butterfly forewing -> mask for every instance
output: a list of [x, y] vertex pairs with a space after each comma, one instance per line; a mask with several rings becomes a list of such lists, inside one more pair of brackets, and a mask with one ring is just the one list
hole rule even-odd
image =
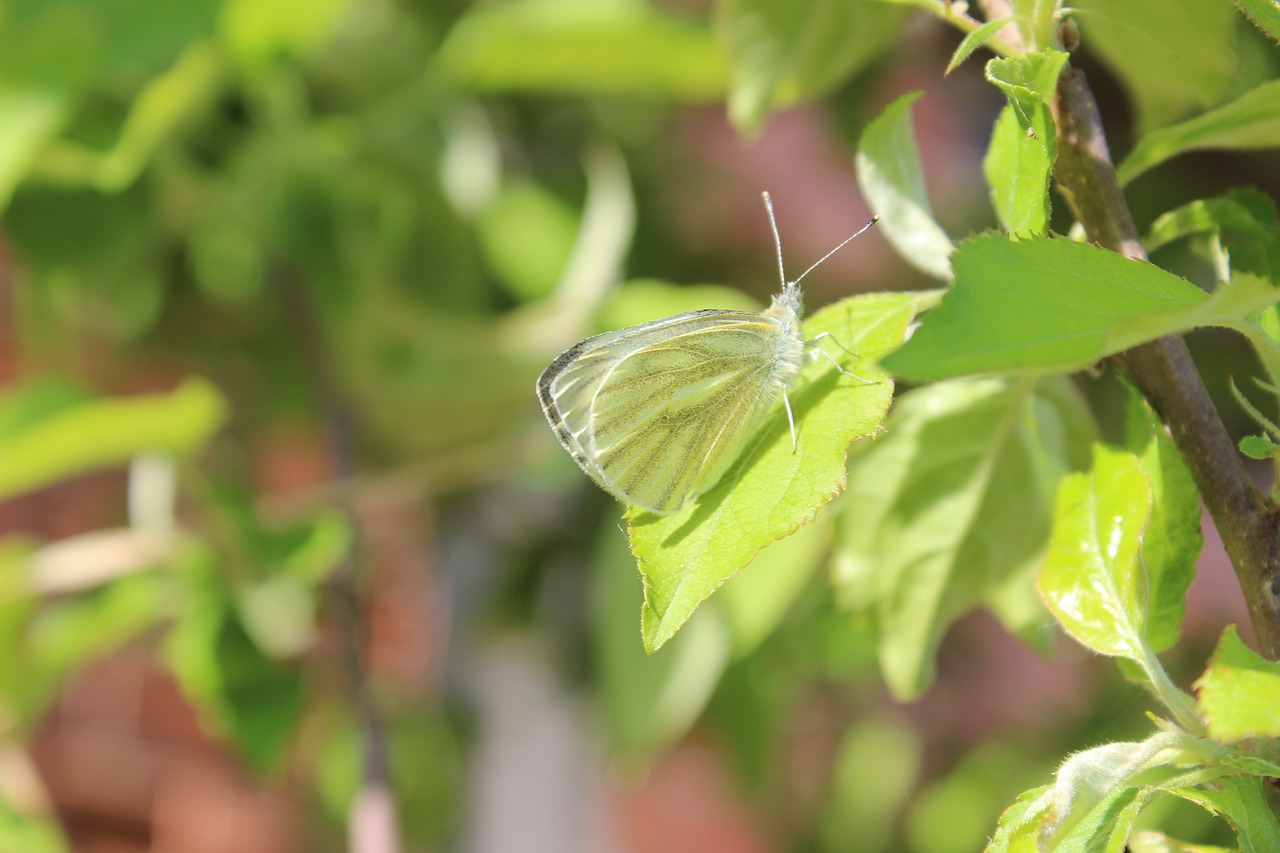
[[538, 384], [542, 406], [561, 441], [581, 467], [605, 489], [630, 504], [659, 513], [674, 512], [716, 484], [739, 457], [774, 398], [799, 369], [803, 345], [796, 332], [768, 317], [744, 312], [711, 310], [694, 312], [590, 338], [564, 353], [543, 374]]

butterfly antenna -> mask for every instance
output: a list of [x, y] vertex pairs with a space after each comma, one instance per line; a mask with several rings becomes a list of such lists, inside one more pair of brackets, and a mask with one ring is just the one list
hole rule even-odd
[[[791, 284], [796, 285], [814, 269], [848, 243], [869, 229], [881, 219], [878, 214], [873, 216], [869, 222], [856, 232], [844, 240], [839, 244], [814, 263]], [[775, 228], [775, 239], [776, 237], [776, 226]]]
[[784, 289], [788, 283], [785, 276], [780, 238], [775, 217], [771, 198], [769, 193], [766, 190], [762, 195], [767, 212], [775, 242], [781, 284]]

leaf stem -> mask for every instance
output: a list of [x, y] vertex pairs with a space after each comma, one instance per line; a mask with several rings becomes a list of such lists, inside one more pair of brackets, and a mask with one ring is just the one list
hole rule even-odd
[[1144, 642], [1142, 645], [1143, 659], [1138, 662], [1146, 675], [1153, 693], [1171, 712], [1176, 722], [1187, 731], [1197, 736], [1205, 734], [1205, 727], [1196, 710], [1192, 697], [1174, 684], [1156, 656]]
[[[1182, 337], [1169, 336], [1134, 348], [1116, 356], [1167, 425], [1217, 527], [1241, 585], [1263, 655], [1272, 660], [1280, 660], [1280, 512], [1261, 493], [1248, 474], [1212, 402]], [[1055, 184], [1092, 241], [1133, 259], [1147, 260], [1111, 160], [1097, 105], [1083, 73], [1068, 66], [1059, 79], [1054, 106], [1059, 156], [1054, 170]]]

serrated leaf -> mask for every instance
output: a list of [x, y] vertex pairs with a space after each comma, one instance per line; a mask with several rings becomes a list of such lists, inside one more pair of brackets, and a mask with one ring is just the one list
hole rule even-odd
[[1043, 234], [1048, 228], [1050, 209], [1048, 182], [1052, 165], [1043, 136], [1038, 131], [1031, 137], [1011, 104], [1006, 106], [997, 117], [988, 151], [983, 161], [984, 173], [988, 183], [992, 203], [1002, 228], [1006, 233], [1022, 235]]
[[1051, 804], [1052, 786], [1041, 786], [1022, 793], [1017, 799], [1001, 816], [991, 841], [985, 849], [985, 853], [1040, 853], [1041, 849], [1038, 843], [1039, 827]]
[[755, 131], [772, 110], [826, 93], [875, 59], [892, 44], [906, 16], [903, 11], [882, 3], [846, 0], [724, 0], [715, 23], [731, 59], [733, 80], [728, 104], [729, 116], [736, 127], [745, 131]]
[[1274, 457], [1280, 446], [1264, 436], [1247, 436], [1240, 439], [1238, 446], [1241, 453], [1255, 460], [1265, 460]]
[[1236, 0], [1236, 4], [1257, 27], [1276, 41], [1280, 41], [1280, 0]]
[[1170, 789], [1172, 793], [1197, 804], [1226, 820], [1236, 833], [1241, 853], [1277, 853], [1280, 849], [1280, 824], [1274, 815], [1263, 791], [1264, 780], [1256, 777], [1240, 776], [1228, 776], [1217, 780], [1211, 785], [1195, 788]]
[[1236, 741], [1251, 737], [1280, 737], [1280, 663], [1267, 661], [1243, 643], [1234, 625], [1224, 631], [1208, 667], [1196, 684], [1200, 711], [1208, 725], [1211, 736], [1221, 741]]
[[480, 92], [513, 91], [632, 94], [691, 101], [713, 100], [722, 97], [728, 85], [728, 59], [709, 29], [642, 4], [588, 0], [519, 0], [510, 3], [477, 5], [469, 9], [450, 31], [435, 58], [444, 76]]
[[850, 442], [876, 434], [892, 398], [892, 382], [871, 365], [877, 356], [899, 345], [920, 300], [919, 295], [885, 293], [851, 297], [818, 312], [805, 326], [807, 336], [828, 332], [850, 353], [832, 352], [844, 367], [873, 382], [869, 385], [838, 373], [825, 359], [818, 359], [789, 391], [800, 448], [794, 452], [786, 416], [780, 402], [762, 429], [757, 444], [718, 485], [680, 512], [665, 517], [636, 511], [629, 516], [630, 541], [646, 586], [641, 630], [650, 653], [668, 640], [704, 599], [768, 545], [812, 521], [816, 512], [842, 490], [845, 482], [845, 454]]
[[1133, 103], [1141, 132], [1182, 118], [1192, 112], [1216, 104], [1227, 91], [1237, 72], [1234, 38], [1235, 14], [1221, 0], [1183, 0], [1175, 5], [1161, 0], [1130, 0], [1120, 4], [1099, 0], [1082, 0], [1074, 5], [1081, 32], [1081, 45], [1102, 58], [1124, 82]]
[[1049, 175], [1056, 157], [1056, 129], [1050, 108], [1056, 88], [1056, 82], [1067, 57], [1065, 53], [1050, 51], [1045, 53], [1024, 55], [1013, 59], [995, 59], [987, 64], [986, 77], [1005, 93], [1010, 102], [997, 119], [991, 144], [983, 163], [994, 207], [1005, 231], [1014, 234], [1040, 234], [1047, 231], [1050, 211], [1048, 188]]
[[1031, 106], [1033, 101], [1048, 105], [1053, 101], [1059, 76], [1068, 58], [1068, 54], [1055, 50], [1047, 50], [1039, 52], [1026, 54], [1013, 58], [996, 58], [990, 61], [985, 70], [986, 78], [1003, 91], [1010, 100], [1025, 108]]
[[881, 216], [880, 230], [903, 258], [920, 270], [940, 280], [950, 280], [952, 276], [949, 258], [954, 249], [952, 242], [935, 219], [927, 195], [910, 112], [911, 105], [921, 96], [922, 92], [913, 92], [898, 98], [867, 126], [860, 139], [856, 162], [859, 185], [872, 208]]
[[1146, 578], [1139, 557], [1142, 537], [1151, 516], [1151, 488], [1135, 455], [1097, 446], [1091, 471], [1069, 476], [1061, 484], [1050, 546], [1038, 584], [1041, 594], [1064, 628], [1080, 643], [1100, 653], [1142, 661], [1147, 659], [1144, 636], [1147, 618]]
[[1128, 183], [1142, 173], [1171, 158], [1190, 151], [1210, 149], [1231, 150], [1256, 150], [1280, 146], [1280, 81], [1273, 80], [1263, 83], [1231, 102], [1182, 123], [1151, 132], [1142, 138], [1117, 169], [1121, 183]]
[[1003, 587], [1021, 575], [1026, 586], [1046, 544], [1050, 512], [1057, 482], [1091, 434], [1078, 435], [1076, 406], [1083, 411], [1083, 401], [1057, 381], [1043, 385], [987, 380], [943, 383], [911, 391], [897, 401], [886, 436], [852, 461], [850, 489], [842, 502], [842, 518], [833, 581], [844, 607], [871, 616], [880, 633], [880, 663], [889, 688], [901, 699], [918, 695], [931, 680], [936, 646], [953, 619], [989, 596], [1008, 596]]
[[1012, 17], [1003, 17], [994, 20], [988, 21], [978, 28], [967, 34], [955, 51], [943, 74], [949, 74], [966, 60], [975, 51], [1013, 19]]
[[[61, 408], [0, 437], [0, 499], [102, 467], [124, 463], [135, 454], [149, 450], [185, 455], [202, 446], [223, 422], [227, 405], [219, 392], [205, 380], [189, 379], [171, 393], [89, 401]], [[22, 388], [9, 393], [22, 395]]]
[[952, 260], [957, 282], [904, 347], [884, 360], [883, 365], [904, 379], [921, 382], [975, 373], [1076, 371], [1106, 356], [1162, 336], [1204, 325], [1228, 325], [1248, 334], [1246, 321], [1280, 299], [1280, 292], [1258, 279], [1243, 274], [1210, 296], [1187, 281], [1147, 263], [1126, 259], [1115, 253], [1069, 240], [1044, 238], [1009, 239], [998, 235], [985, 235], [961, 244]]
[[1178, 640], [1186, 603], [1186, 595], [1194, 576], [1203, 541], [1199, 495], [1191, 474], [1164, 427], [1145, 399], [1130, 388], [1124, 447], [1136, 455], [1151, 489], [1153, 509], [1142, 539], [1141, 556], [1146, 575], [1147, 595], [1146, 643], [1157, 653], [1172, 647]]

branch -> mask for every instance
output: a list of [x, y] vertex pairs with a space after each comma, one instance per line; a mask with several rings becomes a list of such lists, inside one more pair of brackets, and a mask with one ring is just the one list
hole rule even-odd
[[[1209, 396], [1182, 337], [1170, 335], [1115, 356], [1165, 421], [1215, 523], [1242, 588], [1263, 655], [1280, 661], [1280, 512], [1266, 500], [1248, 474]], [[1147, 260], [1112, 163], [1096, 104], [1083, 73], [1068, 66], [1059, 80], [1054, 112], [1057, 125], [1058, 153], [1054, 182], [1092, 241], [1133, 259]]]
[[[350, 810], [348, 824], [348, 849], [355, 853], [399, 853], [398, 820], [392, 791], [386, 731], [378, 712], [364, 670], [361, 653], [362, 603], [358, 574], [357, 541], [335, 568], [329, 580], [339, 626], [342, 662], [361, 733], [362, 759], [362, 781]], [[333, 467], [343, 479], [353, 478], [357, 472], [355, 423], [349, 403], [337, 387], [320, 324], [305, 286], [289, 273], [280, 275], [282, 300], [299, 345], [307, 377], [321, 405]], [[350, 506], [344, 507], [358, 539], [360, 525]]]

